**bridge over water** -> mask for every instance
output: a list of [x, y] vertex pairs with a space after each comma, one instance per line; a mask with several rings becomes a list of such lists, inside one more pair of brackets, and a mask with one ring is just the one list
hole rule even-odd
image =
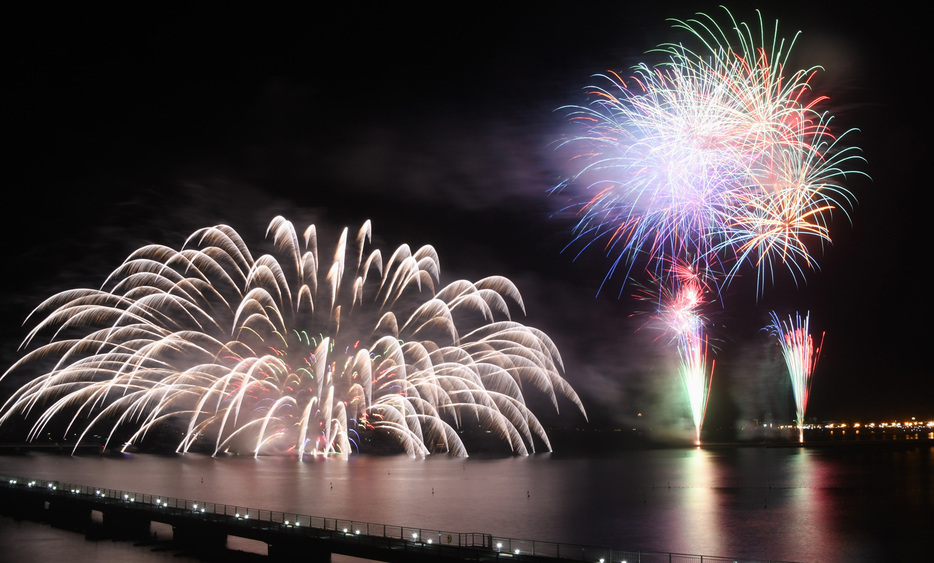
[[[173, 543], [194, 554], [215, 555], [225, 551], [228, 535], [266, 543], [270, 560], [300, 560], [314, 563], [329, 562], [333, 553], [387, 562], [505, 561], [547, 563], [551, 562], [700, 563], [705, 562], [741, 563], [739, 559], [671, 553], [635, 552], [609, 548], [500, 537], [485, 533], [468, 533], [370, 523], [281, 512], [50, 481], [0, 475], [0, 509], [9, 516], [47, 522], [56, 527], [121, 539], [149, 539], [152, 522], [159, 522], [173, 527]], [[99, 512], [100, 524], [94, 524], [93, 512]]]

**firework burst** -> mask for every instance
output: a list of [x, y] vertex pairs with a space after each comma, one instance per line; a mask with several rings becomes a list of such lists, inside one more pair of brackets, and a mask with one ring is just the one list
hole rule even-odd
[[693, 255], [709, 269], [725, 272], [725, 286], [745, 263], [756, 268], [760, 291], [781, 267], [798, 278], [817, 265], [808, 242], [831, 243], [828, 224], [834, 210], [846, 213], [855, 200], [840, 183], [860, 157], [842, 141], [849, 131], [836, 136], [829, 128], [832, 117], [818, 108], [826, 97], [812, 94], [811, 80], [820, 67], [789, 71], [788, 60], [794, 42], [779, 38], [777, 21], [773, 32], [767, 32], [760, 15], [757, 30], [730, 16], [731, 32], [724, 31], [711, 16], [701, 15], [696, 19], [673, 23], [701, 46], [693, 51], [681, 44], [665, 44], [654, 50], [666, 59], [658, 65], [639, 64], [628, 79], [614, 73], [598, 76], [600, 85], [589, 87], [591, 103], [565, 108], [578, 131], [560, 144], [574, 150], [577, 172], [555, 190], [573, 189], [572, 199], [579, 199], [579, 218], [572, 243], [587, 248], [599, 241], [613, 261], [604, 283], [623, 264], [629, 277], [636, 262], [643, 263], [654, 275], [665, 277], [664, 264]]
[[0, 424], [22, 416], [30, 423], [29, 441], [54, 428], [81, 445], [97, 433], [109, 443], [136, 443], [155, 433], [172, 440], [179, 453], [197, 447], [217, 454], [231, 449], [259, 454], [346, 455], [363, 447], [363, 436], [387, 440], [411, 455], [422, 456], [437, 451], [468, 455], [458, 430], [473, 423], [499, 436], [514, 453], [534, 452], [536, 440], [550, 450], [549, 437], [525, 400], [527, 391], [541, 392], [557, 409], [560, 396], [584, 412], [580, 399], [560, 374], [563, 368], [558, 349], [544, 332], [511, 320], [510, 306], [525, 312], [521, 297], [511, 280], [496, 275], [474, 282], [461, 280], [439, 288], [440, 260], [431, 245], [413, 251], [405, 244], [386, 257], [378, 250], [367, 251], [372, 229], [367, 221], [354, 237], [344, 228], [332, 255], [320, 254], [314, 224], [300, 235], [289, 221], [277, 216], [266, 231], [275, 251], [255, 258], [236, 230], [224, 225], [198, 230], [177, 250], [157, 244], [138, 249], [108, 277], [101, 290], [71, 289], [45, 300], [29, 317], [37, 321], [22, 345], [31, 350], [2, 376], [34, 368], [41, 373], [16, 391], [0, 409]]

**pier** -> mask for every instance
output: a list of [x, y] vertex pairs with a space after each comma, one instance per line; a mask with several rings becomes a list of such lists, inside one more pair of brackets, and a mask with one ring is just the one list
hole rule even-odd
[[[500, 537], [488, 533], [458, 532], [370, 523], [289, 513], [50, 481], [35, 480], [14, 476], [0, 476], [0, 507], [6, 516], [45, 522], [56, 527], [85, 533], [88, 538], [101, 537], [128, 540], [145, 540], [151, 537], [150, 524], [157, 522], [172, 526], [172, 542], [187, 552], [208, 557], [224, 552], [229, 535], [266, 543], [269, 561], [301, 560], [316, 563], [329, 563], [333, 553], [386, 562], [500, 561], [533, 562], [645, 563], [682, 562], [741, 563], [735, 558], [668, 553], [634, 552], [609, 548]], [[96, 511], [99, 519], [91, 518]]]

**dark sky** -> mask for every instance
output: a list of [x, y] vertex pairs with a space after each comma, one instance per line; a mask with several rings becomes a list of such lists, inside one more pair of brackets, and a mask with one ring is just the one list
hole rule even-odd
[[[640, 306], [616, 277], [599, 297], [595, 294], [610, 263], [596, 252], [575, 261], [561, 250], [570, 239], [571, 220], [556, 212], [565, 201], [546, 194], [566, 170], [553, 145], [565, 127], [560, 105], [585, 103], [583, 88], [595, 72], [627, 69], [658, 43], [679, 38], [664, 19], [706, 11], [719, 14], [716, 2], [634, 8], [627, 2], [562, 4], [430, 9], [352, 6], [313, 13], [197, 5], [169, 13], [153, 10], [22, 13], [8, 20], [5, 124], [8, 176], [3, 233], [10, 254], [4, 275], [3, 358], [8, 365], [24, 332], [19, 323], [44, 296], [74, 286], [96, 286], [135, 247], [154, 241], [176, 247], [196, 228], [226, 222], [257, 245], [274, 214], [331, 229], [372, 219], [378, 246], [433, 244], [439, 250], [444, 280], [502, 274], [516, 282], [526, 302], [528, 323], [545, 329], [561, 347], [569, 379], [596, 420], [629, 421], [639, 412], [663, 424], [688, 414], [668, 349], [629, 315]], [[772, 308], [784, 313], [811, 310], [814, 330], [826, 331], [824, 351], [813, 386], [809, 414], [819, 418], [933, 416], [934, 390], [926, 356], [927, 280], [921, 233], [929, 99], [924, 95], [925, 53], [914, 44], [923, 24], [907, 14], [787, 2], [763, 9], [767, 23], [779, 19], [785, 35], [802, 30], [796, 52], [804, 63], [825, 66], [814, 85], [829, 96], [836, 127], [861, 129], [849, 139], [862, 148], [871, 181], [855, 176], [846, 182], [859, 200], [851, 225], [836, 219], [831, 228], [835, 244], [820, 257], [821, 269], [800, 286], [781, 278], [757, 300], [754, 284], [741, 280], [724, 295], [724, 309], [710, 312], [719, 346], [708, 420], [721, 425], [772, 414], [791, 420], [792, 395], [775, 347], [762, 329]], [[755, 15], [742, 6], [733, 12], [747, 21]]]

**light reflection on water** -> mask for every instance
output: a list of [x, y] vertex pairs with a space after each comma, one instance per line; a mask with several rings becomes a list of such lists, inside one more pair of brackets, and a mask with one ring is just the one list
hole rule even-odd
[[711, 554], [727, 554], [728, 545], [725, 539], [726, 534], [719, 521], [721, 499], [715, 493], [718, 487], [715, 462], [711, 453], [700, 449], [690, 450], [685, 459], [682, 472], [684, 480], [684, 495], [683, 506], [675, 511], [677, 515], [676, 525], [682, 532], [686, 543], [693, 545], [700, 543], [706, 543], [711, 546]]
[[189, 499], [350, 520], [465, 532], [482, 532], [515, 538], [609, 546], [621, 549], [795, 561], [861, 561], [892, 560], [897, 552], [918, 549], [931, 526], [934, 501], [934, 447], [922, 445], [914, 448], [865, 447], [715, 448], [642, 450], [590, 456], [537, 455], [528, 457], [413, 458], [356, 456], [346, 461], [317, 459], [300, 463], [290, 458], [272, 458], [134, 455], [125, 457], [77, 456], [32, 453], [16, 456], [0, 456], [0, 472]]

